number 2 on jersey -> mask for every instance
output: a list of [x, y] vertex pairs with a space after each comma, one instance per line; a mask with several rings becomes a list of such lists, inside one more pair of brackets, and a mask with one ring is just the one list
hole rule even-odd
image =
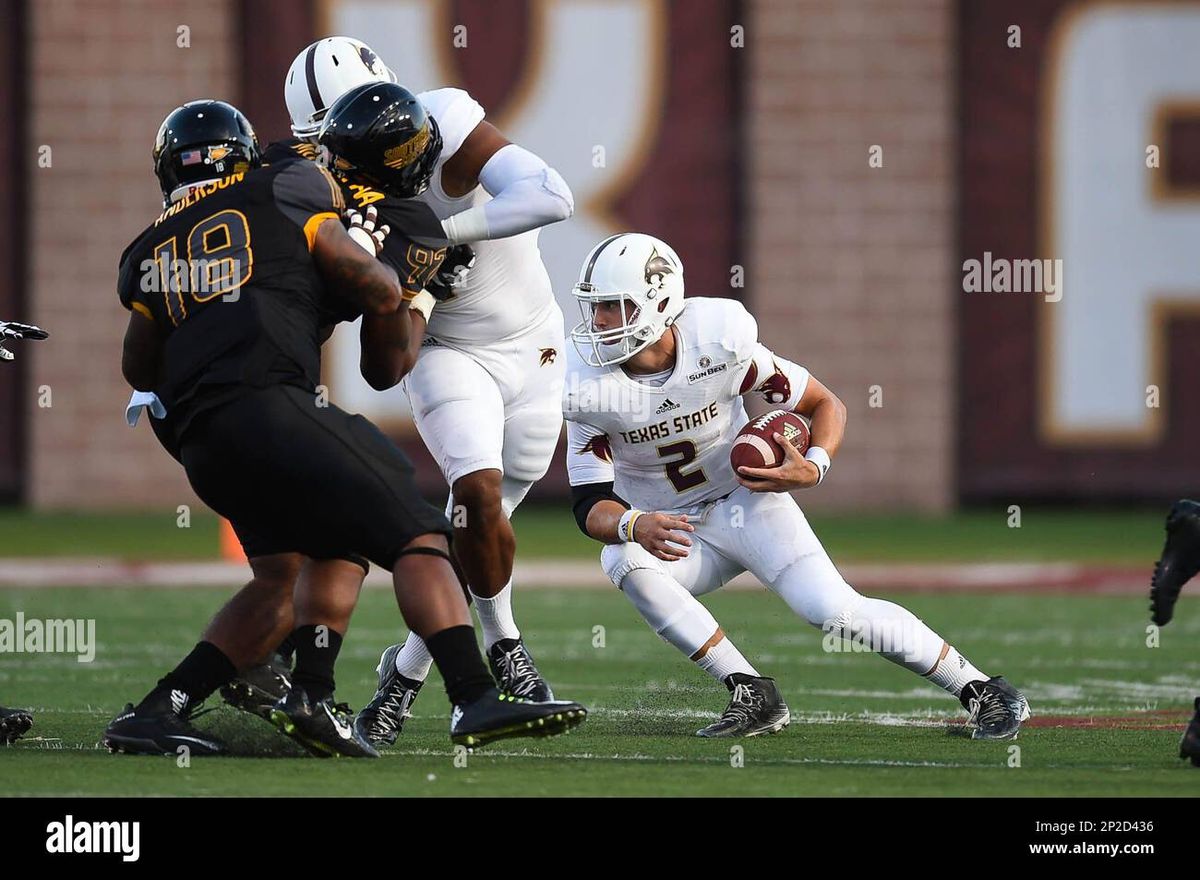
[[658, 447], [657, 451], [660, 458], [679, 456], [674, 460], [665, 463], [666, 475], [678, 493], [683, 493], [709, 481], [702, 468], [698, 467], [690, 471], [684, 471], [685, 467], [695, 461], [698, 456], [698, 449], [693, 441], [681, 441]]

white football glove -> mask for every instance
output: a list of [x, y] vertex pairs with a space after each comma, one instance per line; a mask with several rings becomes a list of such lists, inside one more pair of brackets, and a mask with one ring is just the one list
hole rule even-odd
[[13, 322], [0, 322], [0, 360], [7, 361], [14, 361], [15, 355], [3, 346], [2, 341], [7, 339], [30, 340], [42, 340], [48, 338], [48, 333], [37, 326]]
[[369, 206], [364, 214], [353, 208], [348, 208], [345, 212], [344, 216], [347, 222], [347, 230], [350, 237], [371, 256], [377, 257], [383, 248], [384, 241], [391, 228], [385, 224], [376, 228], [377, 220], [377, 212], [375, 206]]

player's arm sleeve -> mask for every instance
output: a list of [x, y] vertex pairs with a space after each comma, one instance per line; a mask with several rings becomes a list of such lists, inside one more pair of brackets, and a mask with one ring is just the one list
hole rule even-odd
[[497, 151], [484, 165], [479, 175], [480, 183], [493, 196], [491, 200], [445, 219], [441, 222], [450, 241], [454, 244], [508, 237], [569, 218], [574, 210], [573, 196], [563, 177], [535, 154], [511, 142]]
[[791, 411], [797, 406], [808, 384], [809, 374], [807, 369], [775, 354], [758, 339], [758, 325], [754, 317], [739, 303], [729, 301], [725, 324], [725, 345], [733, 353], [736, 363], [734, 372], [735, 392], [741, 396], [758, 395], [766, 404]]
[[331, 219], [339, 221], [345, 208], [344, 200], [340, 188], [328, 171], [312, 162], [289, 162], [276, 176], [272, 183], [275, 202], [280, 211], [304, 233], [309, 250], [313, 248], [317, 231], [321, 224]]
[[595, 504], [602, 500], [614, 500], [626, 507], [630, 506], [614, 492], [615, 473], [609, 439], [603, 431], [587, 424], [571, 421], [567, 421], [567, 464], [569, 480], [572, 490], [573, 511], [578, 525], [584, 535], [588, 534], [586, 526], [588, 515]]
[[739, 393], [743, 395], [758, 395], [765, 403], [781, 409], [794, 410], [803, 396], [809, 380], [809, 371], [804, 367], [775, 354], [763, 344], [757, 343], [741, 381]]

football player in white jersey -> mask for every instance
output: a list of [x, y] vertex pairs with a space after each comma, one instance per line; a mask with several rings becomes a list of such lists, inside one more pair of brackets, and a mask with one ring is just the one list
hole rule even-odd
[[[568, 464], [577, 520], [584, 533], [604, 544], [600, 564], [656, 633], [728, 688], [732, 697], [723, 715], [697, 733], [707, 737], [749, 736], [780, 731], [791, 717], [777, 686], [741, 654], [698, 598], [749, 570], [803, 618], [843, 645], [843, 638], [876, 651], [961, 699], [976, 738], [1012, 738], [1029, 712], [1025, 698], [1001, 677], [988, 677], [909, 611], [891, 602], [860, 595], [840, 576], [789, 491], [813, 488], [822, 481], [844, 436], [845, 408], [835, 395], [804, 368], [776, 355], [759, 341], [756, 321], [741, 304], [731, 299], [684, 298], [683, 266], [669, 245], [648, 235], [627, 232], [606, 239], [589, 252], [574, 290], [584, 318], [570, 335], [578, 351], [570, 356], [564, 401], [568, 430]], [[774, 436], [788, 451], [783, 465], [773, 469], [731, 468], [729, 452], [748, 415], [742, 399], [756, 395], [811, 420], [811, 446], [803, 456], [780, 434]]]
[[[298, 56], [287, 78], [285, 92], [295, 135], [308, 139], [316, 131], [335, 172], [340, 168], [370, 181], [386, 194], [423, 200], [440, 218], [452, 247], [430, 291], [437, 297], [417, 363], [404, 382], [417, 428], [451, 488], [447, 511], [456, 528], [454, 548], [474, 598], [492, 668], [500, 687], [515, 696], [542, 701], [554, 698], [538, 671], [514, 620], [511, 597], [515, 538], [508, 517], [547, 470], [562, 427], [561, 395], [565, 370], [563, 320], [537, 246], [540, 227], [570, 217], [574, 200], [563, 178], [536, 155], [510, 141], [484, 118], [485, 111], [466, 91], [448, 87], [416, 95], [424, 113], [391, 113], [395, 78], [367, 47], [353, 46], [363, 64], [332, 64], [336, 53], [347, 54], [334, 39], [313, 44]], [[432, 662], [420, 638], [411, 635], [402, 646], [390, 646], [381, 657], [379, 691], [358, 717], [364, 731], [375, 743], [393, 743]], [[334, 119], [334, 104], [349, 118], [362, 119], [353, 102], [379, 113], [372, 125], [412, 125], [412, 137], [396, 155], [373, 155], [365, 129], [348, 130]], [[362, 82], [348, 83], [348, 69]]]

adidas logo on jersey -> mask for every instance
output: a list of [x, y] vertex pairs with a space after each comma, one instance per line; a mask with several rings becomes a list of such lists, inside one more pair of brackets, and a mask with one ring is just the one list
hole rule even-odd
[[673, 402], [669, 397], [655, 410], [655, 414], [660, 415], [673, 410], [680, 409], [680, 404]]

